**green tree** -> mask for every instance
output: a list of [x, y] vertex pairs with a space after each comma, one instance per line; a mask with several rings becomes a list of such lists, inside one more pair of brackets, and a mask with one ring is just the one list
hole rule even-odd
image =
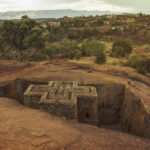
[[36, 22], [36, 21], [31, 19], [26, 16], [23, 16], [20, 20], [14, 21], [10, 20], [6, 20], [3, 24], [2, 37], [3, 41], [4, 41], [15, 46], [18, 50], [19, 53], [18, 57], [21, 61], [22, 56], [22, 52], [26, 49], [31, 45], [35, 43], [40, 43], [41, 41], [40, 34], [41, 36], [42, 31]]
[[117, 40], [113, 43], [112, 50], [112, 56], [117, 57], [124, 57], [130, 54], [131, 53], [133, 48], [130, 40]]
[[47, 42], [45, 44], [45, 48], [43, 53], [47, 55], [48, 55], [49, 58], [53, 58], [59, 55], [61, 48], [60, 44], [55, 44]]
[[93, 41], [89, 42], [85, 41], [85, 43], [84, 41], [81, 47], [81, 51], [83, 56], [95, 56], [101, 52], [104, 52], [106, 48], [104, 44], [105, 43], [101, 43], [97, 41]]
[[80, 49], [78, 45], [75, 41], [72, 41], [65, 39], [61, 42], [61, 55], [63, 58], [68, 57], [66, 58], [71, 58], [71, 59], [75, 57], [76, 57], [76, 53], [79, 53]]

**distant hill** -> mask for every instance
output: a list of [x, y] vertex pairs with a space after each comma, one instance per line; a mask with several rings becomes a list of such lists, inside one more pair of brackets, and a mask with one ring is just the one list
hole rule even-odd
[[113, 13], [109, 11], [94, 11], [78, 10], [64, 9], [61, 9], [57, 10], [45, 10], [29, 11], [14, 11], [4, 12], [0, 12], [0, 18], [1, 20], [12, 19], [20, 19], [23, 15], [27, 15], [31, 18], [60, 18], [66, 16], [71, 17], [80, 16], [85, 15], [83, 16], [96, 15], [112, 14], [116, 14], [118, 13]]

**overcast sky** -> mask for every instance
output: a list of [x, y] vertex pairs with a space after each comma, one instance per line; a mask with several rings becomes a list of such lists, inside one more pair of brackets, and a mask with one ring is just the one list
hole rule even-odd
[[23, 10], [36, 10], [61, 9], [65, 9], [84, 10], [97, 10], [104, 11], [123, 12], [140, 12], [149, 13], [150, 7], [150, 0], [0, 0], [0, 12], [6, 11]]

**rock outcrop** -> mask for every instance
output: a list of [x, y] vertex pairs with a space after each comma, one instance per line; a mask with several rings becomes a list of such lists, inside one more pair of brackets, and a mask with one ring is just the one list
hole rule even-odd
[[128, 89], [126, 89], [125, 94], [125, 98], [122, 107], [121, 128], [122, 126], [123, 131], [127, 132], [140, 136], [148, 138], [150, 138], [150, 112], [147, 108], [149, 107], [145, 105], [143, 101], [137, 93], [134, 93]]

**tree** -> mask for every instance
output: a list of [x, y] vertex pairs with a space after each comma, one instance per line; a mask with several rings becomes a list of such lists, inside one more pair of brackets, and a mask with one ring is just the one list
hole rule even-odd
[[124, 57], [130, 54], [131, 53], [133, 48], [131, 44], [130, 40], [117, 40], [115, 41], [114, 42], [112, 48], [112, 56], [117, 57]]
[[38, 48], [42, 48], [44, 46], [44, 42], [42, 37], [41, 36], [42, 32], [43, 32], [41, 28], [38, 26], [36, 26], [32, 28], [29, 36], [30, 37], [30, 41], [31, 45], [37, 47]]
[[106, 48], [104, 44], [105, 43], [101, 43], [97, 41], [93, 41], [89, 42], [85, 41], [82, 45], [81, 47], [81, 51], [83, 56], [95, 56], [101, 52], [104, 52]]
[[77, 56], [75, 55], [78, 54], [80, 50], [79, 46], [78, 45], [75, 41], [72, 41], [65, 39], [61, 42], [61, 55], [63, 58], [67, 57], [65, 58], [71, 58], [71, 59]]
[[14, 21], [10, 20], [6, 20], [3, 24], [2, 37], [3, 41], [4, 41], [15, 46], [18, 50], [19, 54], [18, 56], [19, 60], [21, 60], [22, 54], [22, 52], [26, 49], [31, 45], [34, 43], [40, 43], [41, 41], [40, 36], [42, 32], [42, 31], [39, 26], [37, 22], [36, 24], [36, 21], [29, 18], [27, 17], [29, 16], [23, 16], [20, 20]]
[[46, 42], [45, 45], [44, 54], [48, 55], [50, 57], [48, 58], [53, 58], [57, 56], [58, 55], [59, 55], [61, 48], [60, 44], [52, 44], [48, 42]]

